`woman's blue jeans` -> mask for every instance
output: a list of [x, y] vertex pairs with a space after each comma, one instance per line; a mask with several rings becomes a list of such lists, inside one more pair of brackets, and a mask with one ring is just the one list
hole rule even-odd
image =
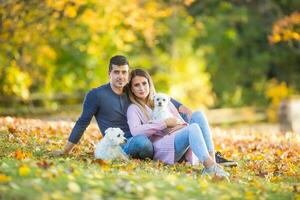
[[192, 119], [188, 122], [189, 126], [182, 129], [176, 133], [175, 138], [175, 161], [178, 162], [184, 155], [187, 151], [189, 147], [193, 150], [192, 151], [202, 163], [209, 157], [209, 152], [214, 152], [214, 146], [210, 129], [207, 120], [205, 116], [202, 112], [197, 111], [192, 114]]

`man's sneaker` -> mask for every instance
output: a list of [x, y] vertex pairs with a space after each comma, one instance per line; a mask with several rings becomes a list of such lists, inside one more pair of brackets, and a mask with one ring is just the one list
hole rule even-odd
[[215, 175], [221, 178], [227, 178], [231, 175], [230, 174], [222, 169], [222, 167], [217, 164], [214, 164], [214, 165], [208, 168], [204, 168], [201, 175], [207, 175], [205, 174], [212, 176], [210, 175]]
[[223, 166], [234, 167], [238, 165], [239, 164], [235, 161], [226, 159], [227, 158], [224, 158], [220, 152], [216, 152], [215, 154], [216, 162], [219, 164]]

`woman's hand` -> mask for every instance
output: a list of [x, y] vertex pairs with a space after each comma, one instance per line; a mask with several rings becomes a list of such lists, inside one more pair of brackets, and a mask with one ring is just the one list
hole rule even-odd
[[166, 124], [168, 128], [174, 127], [178, 125], [179, 124], [177, 118], [172, 117], [170, 118], [169, 118], [164, 121]]

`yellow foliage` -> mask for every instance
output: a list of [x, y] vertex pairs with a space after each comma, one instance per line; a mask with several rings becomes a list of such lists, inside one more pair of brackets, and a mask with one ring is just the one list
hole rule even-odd
[[187, 6], [189, 6], [196, 0], [184, 0], [184, 4]]
[[273, 24], [272, 30], [272, 34], [270, 35], [269, 36], [269, 42], [273, 44], [283, 41], [283, 42], [296, 40], [294, 41], [300, 41], [300, 29], [298, 28], [300, 24], [300, 14], [299, 12], [295, 12], [291, 14], [291, 15], [277, 21]]
[[[149, 1], [141, 3], [135, 0], [128, 1], [124, 0], [113, 3], [108, 1], [103, 1], [95, 2], [95, 6], [100, 9], [86, 9], [81, 16], [77, 19], [79, 23], [87, 25], [88, 29], [94, 32], [102, 33], [106, 35], [112, 35], [115, 41], [114, 42], [119, 49], [127, 48], [125, 43], [131, 43], [136, 42], [138, 35], [142, 35], [146, 42], [149, 46], [153, 46], [155, 44], [155, 40], [158, 35], [163, 33], [160, 25], [158, 25], [160, 19], [166, 18], [171, 15], [172, 9], [165, 7], [161, 4], [155, 1]], [[122, 7], [118, 6], [122, 3]]]
[[[39, 50], [41, 59], [51, 60], [55, 60], [57, 56], [55, 51], [50, 47], [48, 45], [44, 45], [44, 46], [39, 47]], [[41, 63], [43, 63], [42, 60]]]
[[32, 82], [30, 77], [28, 73], [26, 72], [21, 71], [19, 67], [17, 65], [15, 61], [12, 61], [11, 66], [7, 68], [6, 74], [4, 79], [4, 83], [3, 90], [5, 94], [10, 95], [14, 95], [22, 97], [24, 99], [28, 99], [29, 95], [29, 88]]
[[213, 105], [215, 99], [211, 87], [210, 82], [210, 78], [209, 74], [205, 70], [205, 63], [201, 59], [192, 57], [187, 55], [183, 56], [179, 56], [173, 60], [172, 65], [170, 68], [173, 69], [171, 73], [170, 88], [170, 95], [176, 99], [180, 100], [180, 101], [194, 109], [198, 109], [202, 107], [209, 106]]
[[67, 2], [68, 4], [68, 1], [62, 0], [47, 0], [46, 2], [48, 6], [53, 8], [58, 11], [62, 11], [64, 8], [66, 4]]
[[266, 92], [266, 96], [271, 99], [271, 103], [277, 106], [278, 104], [279, 106], [280, 101], [288, 96], [289, 92], [289, 90], [286, 83], [285, 82], [277, 83], [279, 82], [275, 79], [272, 79], [267, 88]]
[[64, 11], [64, 15], [68, 17], [73, 18], [77, 15], [77, 8], [74, 6], [69, 6], [67, 7], [66, 7]]
[[274, 122], [276, 122], [278, 119], [278, 111], [280, 103], [283, 99], [286, 99], [289, 95], [290, 92], [288, 91], [290, 90], [285, 82], [277, 83], [279, 82], [275, 79], [272, 79], [268, 84], [266, 88], [265, 94], [268, 99], [270, 99], [271, 102], [267, 111], [267, 114], [269, 121]]
[[7, 19], [5, 20], [4, 20], [2, 25], [3, 27], [3, 29], [7, 29], [11, 28], [11, 27], [13, 24], [11, 20]]

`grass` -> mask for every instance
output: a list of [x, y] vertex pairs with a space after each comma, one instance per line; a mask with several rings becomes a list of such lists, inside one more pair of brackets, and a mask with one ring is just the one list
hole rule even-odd
[[57, 157], [51, 156], [51, 151], [62, 148], [72, 128], [72, 123], [61, 121], [52, 122], [33, 119], [11, 118], [0, 118], [0, 182], [0, 199], [112, 199], [146, 199], [150, 200], [159, 199], [300, 199], [300, 171], [299, 146], [300, 140], [299, 135], [292, 133], [285, 135], [280, 134], [266, 126], [265, 130], [260, 126], [259, 132], [252, 127], [218, 128], [213, 128], [216, 149], [221, 150], [227, 156], [239, 161], [239, 166], [235, 168], [226, 168], [231, 173], [230, 182], [223, 180], [219, 180], [214, 177], [201, 177], [202, 166], [191, 166], [185, 163], [177, 164], [172, 166], [150, 160], [132, 160], [128, 163], [120, 161], [115, 161], [108, 163], [99, 162], [93, 159], [94, 146], [91, 144], [99, 140], [98, 128], [93, 125], [87, 130], [79, 145], [74, 150], [71, 155]]

